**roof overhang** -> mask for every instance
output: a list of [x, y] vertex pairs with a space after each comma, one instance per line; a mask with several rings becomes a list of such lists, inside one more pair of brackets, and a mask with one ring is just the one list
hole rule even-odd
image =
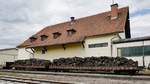
[[140, 37], [127, 39], [124, 39], [113, 41], [113, 44], [125, 43], [134, 42], [145, 41], [150, 40], [150, 36], [146, 36], [144, 37]]

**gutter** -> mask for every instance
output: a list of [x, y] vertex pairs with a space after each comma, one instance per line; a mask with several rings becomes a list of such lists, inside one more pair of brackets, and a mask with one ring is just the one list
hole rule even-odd
[[113, 54], [113, 39], [117, 38], [117, 36], [120, 40], [122, 38], [118, 35], [120, 34], [115, 34], [117, 35], [112, 38], [111, 39], [111, 57]]

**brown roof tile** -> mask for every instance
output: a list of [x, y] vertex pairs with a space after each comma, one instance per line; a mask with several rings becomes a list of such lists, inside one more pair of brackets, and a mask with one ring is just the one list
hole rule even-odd
[[[43, 46], [58, 45], [77, 42], [82, 42], [86, 36], [87, 37], [91, 36], [100, 35], [109, 34], [117, 32], [121, 32], [125, 31], [125, 24], [127, 16], [129, 9], [128, 7], [124, 7], [124, 8], [119, 9], [119, 15], [117, 19], [113, 20], [111, 20], [110, 15], [111, 12], [106, 12], [95, 15], [82, 18], [78, 19], [77, 18], [71, 26], [70, 21], [54, 25], [50, 26], [47, 27], [43, 29], [39, 32], [34, 35], [35, 36], [37, 37], [36, 41], [32, 42], [30, 42], [30, 39], [27, 39], [25, 42], [18, 46], [19, 47], [32, 47]], [[76, 30], [76, 33], [74, 35], [70, 36], [67, 35], [67, 30], [72, 28]], [[59, 37], [56, 39], [53, 38], [53, 33], [55, 32], [59, 32], [61, 33], [60, 37]], [[42, 41], [40, 40], [40, 36], [42, 35], [46, 35], [49, 37], [46, 40]]]

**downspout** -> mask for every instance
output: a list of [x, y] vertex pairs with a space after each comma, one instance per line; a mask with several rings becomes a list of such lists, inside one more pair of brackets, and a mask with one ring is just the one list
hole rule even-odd
[[25, 48], [25, 52], [26, 51], [31, 54], [34, 59], [34, 51], [31, 47], [32, 52], [31, 52], [27, 50], [29, 48]]
[[85, 41], [80, 42], [82, 43], [82, 47], [85, 48], [85, 44], [84, 46]]
[[143, 42], [143, 58], [142, 56], [143, 62], [143, 67], [145, 67], [145, 59], [144, 48], [144, 39]]
[[117, 35], [112, 38], [111, 39], [111, 58], [113, 54], [113, 41], [112, 43], [113, 39], [120, 37], [118, 38], [120, 39], [122, 38], [118, 35], [120, 34], [115, 34]]

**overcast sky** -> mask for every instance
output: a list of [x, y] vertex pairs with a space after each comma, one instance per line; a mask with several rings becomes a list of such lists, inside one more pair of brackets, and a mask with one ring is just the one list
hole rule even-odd
[[[0, 48], [9, 48], [16, 47], [16, 45], [20, 44], [30, 36], [34, 34], [41, 29], [46, 26], [70, 20], [70, 16], [73, 16], [77, 18], [83, 17], [99, 13], [110, 10], [110, 6], [112, 2], [112, 0], [0, 0]], [[119, 5], [119, 7], [122, 7], [129, 6], [130, 8], [131, 31], [132, 37], [150, 36], [150, 0], [115, 0]]]

